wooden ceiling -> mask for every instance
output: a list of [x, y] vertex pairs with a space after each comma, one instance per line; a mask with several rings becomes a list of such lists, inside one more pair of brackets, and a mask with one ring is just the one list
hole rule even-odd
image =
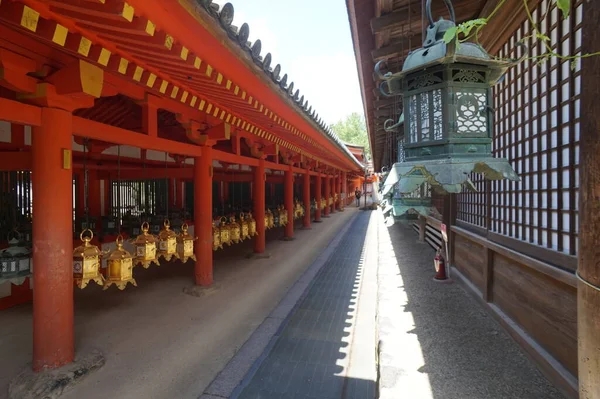
[[[381, 60], [385, 60], [389, 71], [399, 71], [409, 51], [421, 47], [423, 39], [423, 27], [427, 25], [426, 18], [422, 12], [425, 2], [420, 0], [347, 0], [347, 4], [359, 74], [374, 167], [377, 172], [383, 165], [383, 157], [386, 135], [383, 126], [386, 120], [391, 119], [396, 121], [402, 112], [402, 98], [391, 98], [383, 96], [379, 90], [379, 83], [374, 73], [374, 65]], [[463, 22], [489, 13], [490, 5], [495, 6], [498, 0], [453, 0], [457, 22]], [[443, 1], [439, 0], [433, 2], [432, 14], [437, 20], [440, 16], [449, 19], [449, 14]]]

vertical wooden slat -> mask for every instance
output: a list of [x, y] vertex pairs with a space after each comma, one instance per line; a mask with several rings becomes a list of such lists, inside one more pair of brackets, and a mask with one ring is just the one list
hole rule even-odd
[[[600, 323], [600, 251], [600, 174], [600, 126], [599, 122], [600, 108], [600, 86], [594, 82], [600, 81], [600, 57], [589, 57], [582, 60], [582, 82], [589, 82], [582, 85], [581, 108], [581, 134], [580, 203], [580, 224], [581, 228], [579, 242], [579, 272], [577, 313], [578, 317], [579, 387], [580, 399], [600, 399], [600, 335], [597, 330]], [[600, 31], [597, 24], [600, 19], [600, 3], [595, 0], [588, 0], [584, 3], [582, 53], [592, 53], [600, 51]]]

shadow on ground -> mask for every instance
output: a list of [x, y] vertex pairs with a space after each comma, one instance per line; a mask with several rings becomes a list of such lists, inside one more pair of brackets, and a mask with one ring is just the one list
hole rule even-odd
[[[398, 306], [397, 312], [410, 312], [414, 321], [412, 330], [404, 331], [400, 334], [416, 334], [425, 364], [417, 372], [428, 374], [431, 396], [437, 399], [464, 399], [475, 398], [496, 399], [517, 398], [521, 399], [536, 398], [564, 398], [525, 356], [519, 347], [497, 323], [456, 283], [436, 283], [432, 278], [435, 272], [433, 266], [434, 250], [426, 244], [417, 242], [418, 237], [407, 222], [395, 224], [379, 231], [388, 232], [400, 275], [406, 297], [406, 306]], [[379, 241], [389, 238], [380, 236]]]
[[339, 244], [333, 254], [326, 262], [305, 294], [273, 340], [270, 349], [264, 358], [259, 361], [231, 397], [242, 399], [306, 399], [310, 398], [329, 399], [375, 399], [375, 381], [345, 376], [349, 365], [351, 341], [351, 333], [356, 321], [356, 311], [361, 277], [365, 261], [365, 244], [370, 212], [361, 212]]

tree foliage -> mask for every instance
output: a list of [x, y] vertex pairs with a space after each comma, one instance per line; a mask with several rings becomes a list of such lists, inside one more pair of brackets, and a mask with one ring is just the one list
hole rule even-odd
[[347, 143], [362, 146], [364, 146], [367, 158], [370, 158], [370, 150], [366, 126], [365, 120], [363, 115], [354, 111], [344, 119], [339, 121], [331, 126], [333, 130], [338, 136], [342, 140]]

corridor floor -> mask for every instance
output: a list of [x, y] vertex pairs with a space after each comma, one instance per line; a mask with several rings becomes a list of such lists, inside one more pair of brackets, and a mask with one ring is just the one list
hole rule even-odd
[[417, 243], [417, 237], [410, 227], [400, 224], [386, 226], [380, 212], [358, 212], [349, 227], [332, 249], [325, 262], [261, 356], [229, 397], [240, 399], [372, 399], [412, 399], [423, 398], [446, 399], [563, 398], [523, 354], [518, 346], [494, 320], [456, 283], [441, 284], [431, 281], [433, 251], [425, 244]]
[[[369, 223], [372, 212], [360, 212], [351, 223], [349, 228], [291, 315], [271, 350], [237, 397], [241, 399], [268, 399], [282, 398], [297, 399], [312, 398], [335, 399], [341, 398], [370, 399], [375, 398], [376, 367], [375, 362], [375, 335], [372, 329], [374, 319], [369, 320], [368, 327], [372, 332], [370, 341], [365, 341], [359, 336], [366, 331], [357, 330], [358, 318], [364, 318], [368, 309], [358, 309], [357, 304], [359, 293], [364, 294], [364, 268], [375, 264], [368, 264], [369, 257], [376, 259], [374, 249], [369, 254], [368, 237], [374, 238], [376, 231], [375, 223]], [[357, 361], [368, 366], [357, 373], [350, 373]], [[375, 293], [373, 289], [371, 308], [374, 317]], [[367, 358], [359, 356], [366, 353]]]

